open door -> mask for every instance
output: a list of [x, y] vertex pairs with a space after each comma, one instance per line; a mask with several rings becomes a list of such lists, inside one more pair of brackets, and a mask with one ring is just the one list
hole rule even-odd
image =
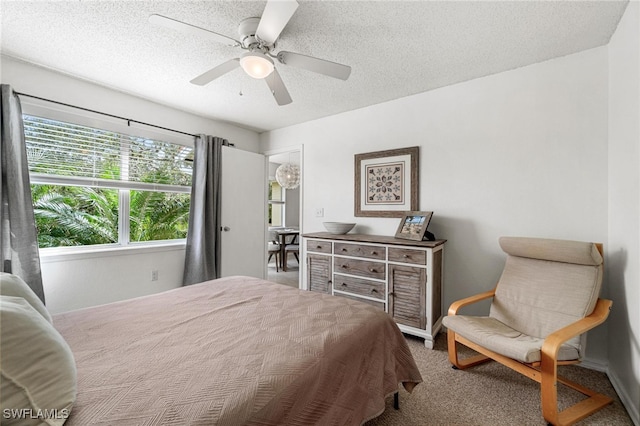
[[265, 236], [266, 222], [266, 184], [265, 157], [260, 154], [241, 150], [236, 148], [224, 146], [222, 150], [221, 185], [222, 189], [221, 218], [222, 233], [221, 246], [221, 277], [237, 275], [243, 275], [264, 278], [266, 257], [266, 240]]

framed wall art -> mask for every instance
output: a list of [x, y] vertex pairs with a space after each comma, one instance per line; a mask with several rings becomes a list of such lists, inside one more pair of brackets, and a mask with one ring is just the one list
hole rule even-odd
[[[397, 230], [395, 236], [397, 238], [420, 241], [424, 239], [425, 233], [427, 233], [427, 228], [434, 212], [409, 211], [411, 212], [405, 212]], [[430, 237], [433, 237], [432, 233]]]
[[355, 217], [403, 217], [405, 212], [418, 210], [419, 158], [419, 147], [413, 147], [359, 154], [355, 154]]

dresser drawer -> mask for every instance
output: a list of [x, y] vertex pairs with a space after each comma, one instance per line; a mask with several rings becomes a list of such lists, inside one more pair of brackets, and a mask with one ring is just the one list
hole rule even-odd
[[323, 253], [331, 253], [331, 244], [333, 244], [329, 241], [317, 240], [307, 240], [307, 251]]
[[347, 298], [352, 300], [356, 300], [365, 303], [369, 304], [383, 311], [385, 311], [385, 303], [367, 299], [360, 298], [353, 296], [348, 295], [341, 293], [335, 293], [335, 296]]
[[334, 254], [341, 255], [359, 257], [372, 259], [385, 260], [385, 247], [381, 246], [374, 246], [357, 244], [345, 243], [337, 243], [336, 241], [335, 246]]
[[427, 252], [422, 250], [418, 250], [410, 249], [389, 247], [389, 261], [395, 262], [399, 262], [411, 264], [426, 265], [427, 263]]
[[384, 280], [386, 277], [386, 267], [385, 263], [372, 261], [344, 258], [336, 256], [334, 259], [334, 273], [342, 273]]
[[336, 274], [333, 280], [333, 289], [342, 291], [371, 297], [384, 300], [385, 298], [385, 283], [340, 275]]

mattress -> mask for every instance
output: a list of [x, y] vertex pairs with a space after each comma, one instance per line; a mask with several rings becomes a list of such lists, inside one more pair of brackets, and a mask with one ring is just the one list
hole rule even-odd
[[239, 425], [358, 425], [382, 413], [386, 397], [396, 391], [400, 382], [410, 392], [422, 379], [404, 337], [388, 314], [362, 302], [297, 289], [251, 277], [228, 277], [143, 297], [56, 315], [52, 320], [73, 351], [78, 371], [78, 396], [66, 425]]

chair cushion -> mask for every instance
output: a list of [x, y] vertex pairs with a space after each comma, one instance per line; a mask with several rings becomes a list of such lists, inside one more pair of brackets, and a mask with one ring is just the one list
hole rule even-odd
[[[602, 258], [593, 243], [527, 238], [503, 238], [500, 239], [501, 245], [509, 254], [492, 303], [489, 315], [511, 328], [531, 337], [542, 338], [590, 314], [594, 309], [601, 288], [603, 269]], [[581, 358], [586, 336], [576, 336], [567, 343], [577, 348]]]
[[299, 251], [299, 245], [297, 244], [287, 244], [285, 247], [285, 251]]
[[47, 309], [41, 300], [25, 282], [19, 277], [12, 274], [0, 272], [0, 295], [19, 297], [23, 298], [37, 311], [50, 323], [52, 323], [52, 319]]
[[268, 251], [271, 252], [276, 252], [280, 250], [280, 245], [276, 243], [270, 242], [268, 244]]
[[[486, 317], [456, 315], [443, 317], [443, 323], [446, 327], [473, 342], [488, 349], [519, 361], [528, 363], [539, 362], [541, 358], [541, 349], [544, 339], [530, 336], [515, 330], [492, 317]], [[558, 353], [558, 360], [575, 360], [579, 358], [578, 348], [573, 344], [563, 344]]]
[[513, 328], [537, 337], [543, 337], [554, 331], [588, 315], [593, 311], [598, 298], [602, 276], [602, 268], [522, 258], [510, 256], [507, 260], [501, 277], [496, 289], [496, 294], [492, 304], [490, 316], [494, 317]]
[[[55, 328], [22, 297], [0, 296], [0, 345], [2, 349], [2, 362], [0, 370], [0, 408], [4, 414], [8, 410], [24, 410], [29, 414], [26, 419], [3, 419], [7, 424], [38, 425], [42, 424], [57, 425], [63, 424], [69, 414], [76, 397], [76, 368], [73, 355], [67, 343]], [[38, 418], [39, 413], [43, 413], [44, 418]]]
[[499, 243], [503, 251], [510, 255], [521, 257], [559, 262], [578, 264], [584, 265], [597, 266], [603, 263], [603, 258], [594, 243], [564, 240], [518, 237], [500, 237]]

